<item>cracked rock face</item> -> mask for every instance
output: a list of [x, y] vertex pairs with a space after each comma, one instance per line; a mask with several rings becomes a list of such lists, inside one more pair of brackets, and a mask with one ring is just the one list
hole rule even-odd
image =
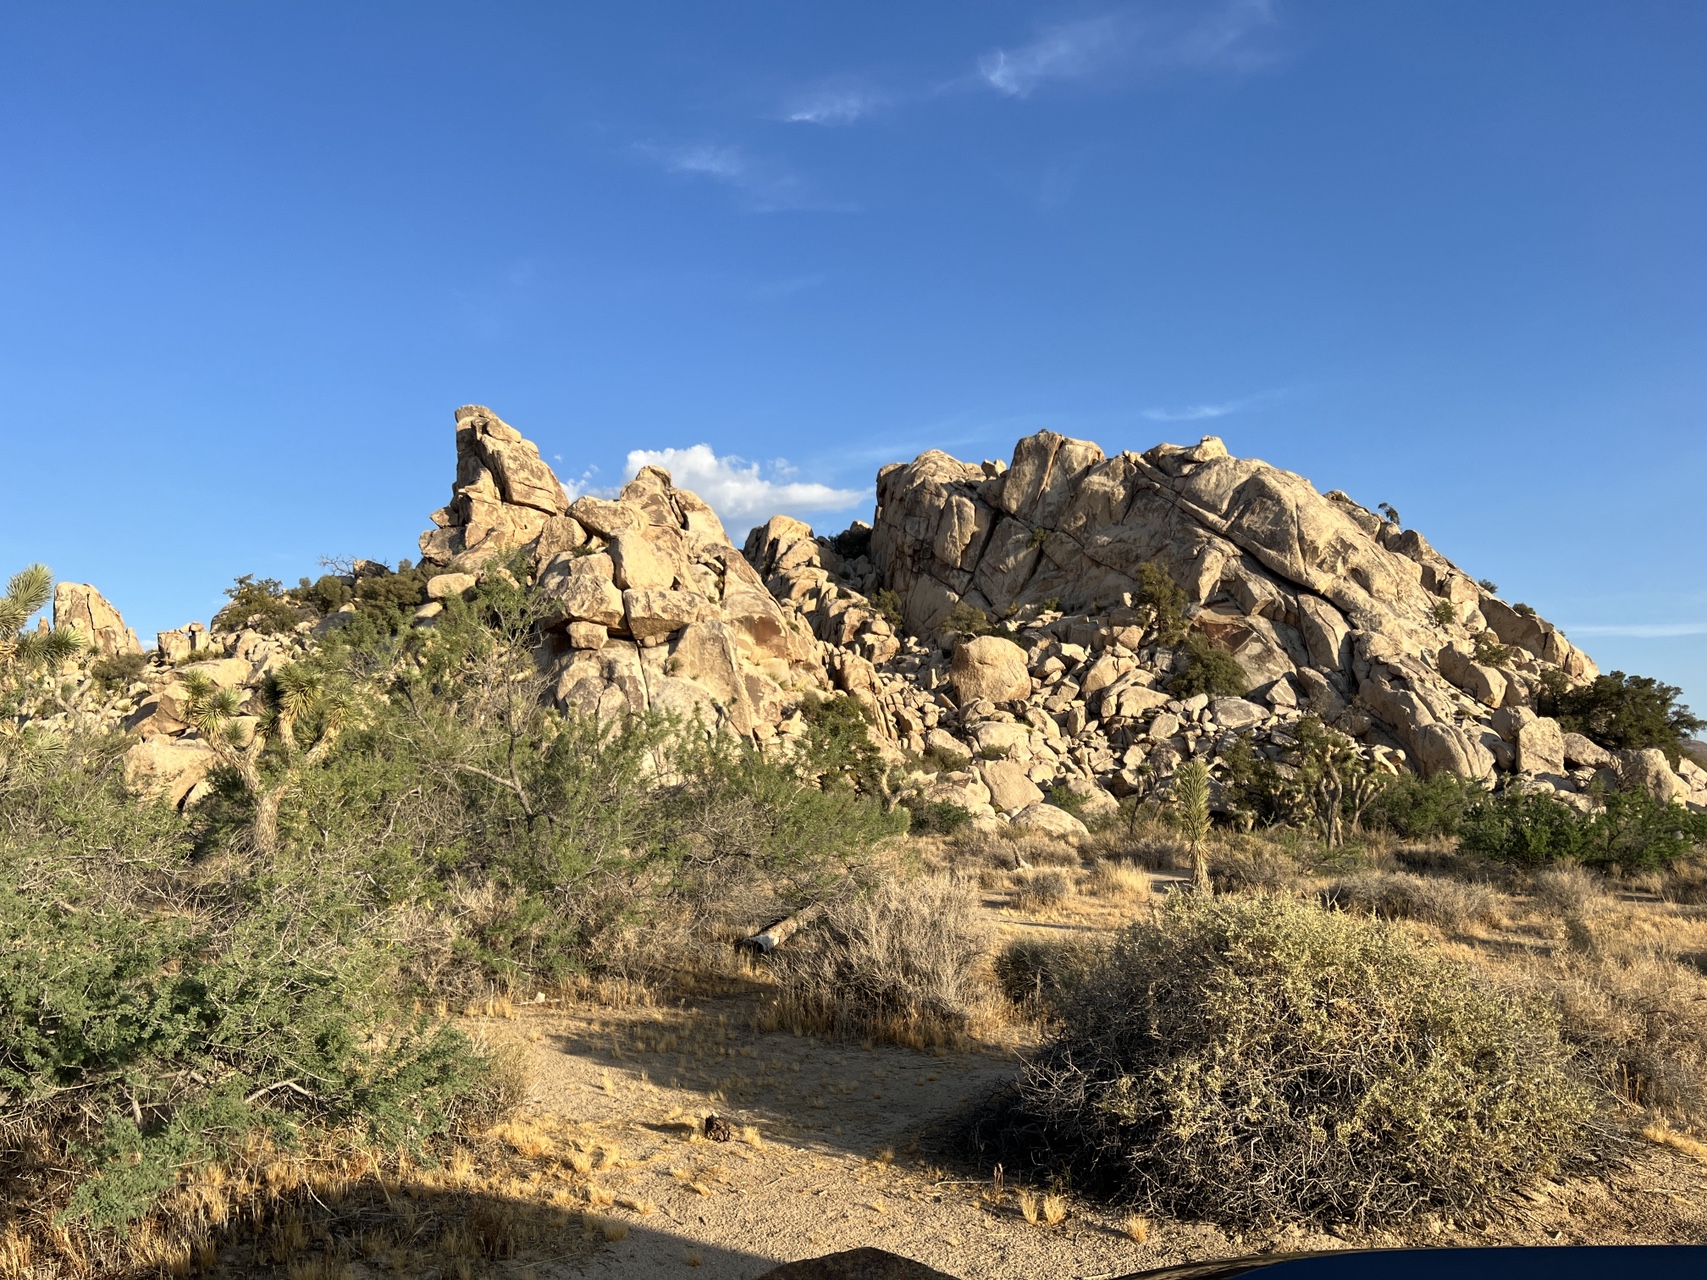
[[[1186, 592], [1194, 632], [1233, 655], [1252, 686], [1252, 711], [1229, 709], [1229, 718], [1249, 728], [1260, 705], [1312, 710], [1367, 740], [1399, 749], [1418, 768], [1488, 778], [1499, 759], [1489, 715], [1499, 707], [1532, 702], [1543, 671], [1554, 667], [1574, 681], [1593, 677], [1595, 666], [1551, 625], [1494, 597], [1412, 531], [1404, 531], [1337, 492], [1321, 494], [1304, 478], [1257, 460], [1233, 458], [1218, 438], [1108, 457], [1093, 444], [1044, 431], [1019, 441], [1010, 465], [962, 463], [936, 450], [881, 470], [871, 555], [882, 582], [898, 594], [908, 630], [933, 635], [963, 603], [998, 619], [1049, 610], [1096, 618], [1140, 602], [1139, 566], [1156, 563]], [[1513, 648], [1518, 660], [1503, 673], [1477, 659], [1477, 635]], [[1105, 663], [1088, 672], [1079, 692], [1093, 695], [1114, 682], [1119, 666]], [[1146, 711], [1136, 699], [1127, 716]]]
[[60, 582], [55, 585], [52, 605], [53, 629], [72, 629], [82, 636], [88, 651], [103, 657], [142, 653], [135, 631], [126, 625], [118, 610], [107, 601], [95, 587], [87, 584]]
[[456, 412], [457, 475], [451, 504], [432, 516], [436, 528], [421, 537], [425, 561], [468, 573], [522, 550], [527, 555], [544, 633], [539, 653], [558, 707], [611, 721], [648, 712], [673, 713], [765, 743], [799, 729], [795, 711], [804, 691], [829, 685], [817, 648], [800, 624], [786, 615], [753, 567], [729, 541], [714, 511], [694, 494], [675, 488], [668, 471], [645, 467], [613, 500], [585, 496], [572, 503], [534, 444], [483, 406], [466, 406]]

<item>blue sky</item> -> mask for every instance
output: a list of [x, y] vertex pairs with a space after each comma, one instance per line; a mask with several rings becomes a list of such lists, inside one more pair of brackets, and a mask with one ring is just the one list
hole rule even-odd
[[1668, 678], [1707, 713], [1707, 570], [1701, 509], [1707, 411], [1707, 7], [1696, 3], [1210, 0], [1189, 4], [696, 4], [82, 4], [61, 0], [0, 8], [0, 378], [9, 487], [0, 558], [98, 584], [144, 634], [210, 614], [238, 572], [296, 579], [325, 556], [405, 557], [451, 482], [453, 407], [485, 402], [537, 441], [567, 482], [616, 484], [636, 451], [667, 451], [680, 479], [720, 502], [735, 534], [777, 509], [835, 529], [868, 510], [874, 469], [934, 445], [968, 458], [1007, 456], [1016, 436], [1047, 426], [1119, 450], [1218, 432], [1233, 448], [1398, 510], [1445, 552], [1566, 627], [1603, 664]]

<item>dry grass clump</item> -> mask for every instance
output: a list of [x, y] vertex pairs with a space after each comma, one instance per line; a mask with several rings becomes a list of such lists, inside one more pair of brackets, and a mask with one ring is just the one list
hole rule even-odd
[[994, 972], [1003, 993], [1010, 1001], [1036, 1015], [1047, 1014], [1078, 990], [1105, 955], [1106, 946], [1092, 938], [1075, 936], [1063, 938], [1020, 938], [1009, 943], [994, 959]]
[[1606, 898], [1600, 878], [1582, 866], [1572, 863], [1564, 863], [1538, 870], [1530, 880], [1531, 904], [1542, 912], [1562, 918], [1581, 917], [1592, 914], [1606, 904]]
[[1246, 891], [1268, 893], [1293, 893], [1304, 878], [1298, 864], [1287, 850], [1271, 841], [1258, 838], [1234, 836], [1225, 842], [1211, 845], [1209, 849], [1210, 874], [1215, 887], [1220, 892]]
[[1061, 868], [1040, 868], [1021, 873], [1014, 878], [1013, 905], [1022, 910], [1036, 910], [1058, 906], [1073, 895], [1075, 887], [1073, 877]]
[[1387, 1221], [1427, 1206], [1456, 1212], [1557, 1168], [1577, 1144], [1591, 1104], [1569, 1074], [1555, 1016], [1544, 1002], [1515, 999], [1458, 966], [1420, 950], [1391, 925], [1284, 898], [1206, 898], [1176, 894], [1153, 922], [1130, 926], [1103, 963], [1062, 1006], [1060, 1031], [1023, 1068], [1005, 1137], [1041, 1163], [1071, 1168], [1082, 1185], [1185, 1215], [1246, 1223], [1281, 1218], [1335, 1222]]
[[1190, 851], [1176, 830], [1158, 820], [1152, 819], [1100, 827], [1088, 840], [1080, 841], [1080, 847], [1087, 855], [1128, 860], [1151, 870], [1166, 870], [1190, 864]]
[[1668, 902], [1685, 905], [1698, 905], [1707, 904], [1707, 860], [1699, 857], [1674, 862], [1667, 871], [1660, 889], [1661, 896]]
[[1322, 889], [1319, 896], [1325, 905], [1344, 911], [1360, 911], [1386, 920], [1405, 919], [1418, 920], [1452, 932], [1461, 932], [1474, 924], [1491, 924], [1502, 918], [1500, 896], [1486, 885], [1443, 877], [1414, 875], [1402, 872], [1375, 872], [1338, 878]]
[[1707, 983], [1698, 972], [1680, 963], [1662, 942], [1633, 936], [1624, 916], [1607, 911], [1597, 916], [1573, 916], [1566, 921], [1571, 944], [1549, 968], [1532, 967], [1530, 980], [1558, 1004], [1566, 1040], [1575, 1045], [1607, 1087], [1629, 1103], [1687, 1126], [1707, 1126], [1707, 999]]
[[1093, 896], [1111, 899], [1147, 899], [1151, 892], [1151, 878], [1148, 872], [1132, 863], [1100, 859], [1094, 865], [1086, 882], [1086, 889]]
[[906, 1044], [939, 1043], [962, 1033], [985, 997], [977, 972], [988, 941], [988, 932], [978, 917], [976, 899], [964, 884], [940, 878], [924, 877], [911, 880], [886, 879], [829, 904], [812, 926], [801, 931], [773, 956], [780, 992], [772, 1013], [784, 1025], [850, 1037], [874, 1037]]

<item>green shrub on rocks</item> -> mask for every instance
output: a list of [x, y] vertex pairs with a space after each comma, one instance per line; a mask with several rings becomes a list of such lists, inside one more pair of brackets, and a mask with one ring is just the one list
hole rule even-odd
[[1009, 1132], [1029, 1142], [1033, 1160], [1091, 1189], [1181, 1215], [1244, 1223], [1281, 1219], [1360, 1223], [1393, 1219], [1422, 1208], [1456, 1212], [1558, 1169], [1577, 1145], [1590, 1109], [1586, 1091], [1570, 1076], [1555, 1017], [1547, 1006], [1515, 999], [1454, 964], [1419, 949], [1391, 925], [1280, 898], [1207, 898], [1177, 894], [1156, 921], [1129, 927], [1107, 959], [1061, 1003], [1059, 1032], [1023, 1066]]

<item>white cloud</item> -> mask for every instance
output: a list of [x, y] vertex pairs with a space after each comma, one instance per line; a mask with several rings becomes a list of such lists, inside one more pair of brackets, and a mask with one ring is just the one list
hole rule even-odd
[[780, 458], [767, 466], [732, 455], [717, 456], [708, 444], [698, 444], [690, 447], [629, 451], [624, 479], [631, 479], [643, 466], [657, 466], [669, 471], [676, 486], [693, 491], [715, 509], [721, 519], [730, 524], [767, 518], [780, 512], [842, 510], [872, 499], [869, 490], [838, 489], [824, 484], [793, 479], [798, 471]]
[[1664, 638], [1703, 635], [1707, 635], [1707, 622], [1684, 622], [1680, 623], [1645, 624], [1576, 625], [1561, 628], [1571, 635], [1641, 638]]
[[824, 84], [798, 95], [783, 109], [782, 118], [789, 123], [805, 123], [827, 126], [850, 124], [888, 105], [890, 99], [887, 94], [866, 85], [843, 81]]
[[1190, 405], [1176, 410], [1153, 408], [1144, 411], [1143, 416], [1148, 420], [1160, 422], [1187, 422], [1214, 419], [1258, 407], [1279, 398], [1286, 393], [1282, 390], [1271, 390], [1228, 401]]
[[823, 200], [813, 193], [801, 177], [779, 164], [755, 157], [735, 145], [702, 143], [680, 146], [638, 145], [635, 150], [670, 173], [718, 182], [739, 192], [753, 212], [775, 212], [793, 210], [847, 211], [847, 207]]
[[977, 70], [984, 83], [1007, 96], [1025, 98], [1047, 82], [1153, 73], [1171, 68], [1245, 70], [1268, 63], [1273, 55], [1261, 46], [1261, 38], [1276, 24], [1271, 0], [1229, 0], [1205, 15], [1200, 7], [1168, 10], [1150, 6], [1126, 8], [1044, 30], [1030, 43], [1011, 49], [996, 49], [978, 59]]

